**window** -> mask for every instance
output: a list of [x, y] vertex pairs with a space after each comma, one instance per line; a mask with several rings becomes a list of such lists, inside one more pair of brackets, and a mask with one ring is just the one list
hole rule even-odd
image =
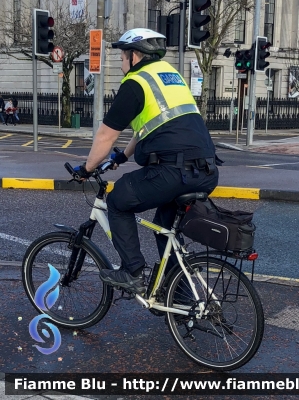
[[234, 42], [237, 43], [245, 43], [245, 29], [246, 15], [246, 11], [245, 9], [241, 9], [237, 15], [237, 17], [235, 27], [235, 37]]
[[14, 37], [14, 41], [15, 43], [19, 43], [21, 40], [20, 30], [21, 24], [21, 7], [20, 0], [13, 0], [13, 21], [14, 33], [13, 31]]
[[148, 28], [153, 30], [156, 31], [158, 30], [157, 22], [158, 18], [161, 14], [161, 10], [157, 10], [156, 7], [157, 7], [156, 3], [157, 2], [153, 0], [149, 0], [148, 3]]
[[269, 42], [273, 43], [273, 36], [274, 24], [275, 4], [275, 0], [265, 0], [265, 11], [264, 30], [264, 36], [266, 36]]
[[75, 66], [75, 96], [84, 95], [84, 63], [82, 62], [80, 63], [76, 63]]
[[209, 83], [209, 98], [215, 98], [216, 96], [216, 89], [217, 83], [216, 85], [217, 77], [217, 67], [212, 67], [212, 72], [210, 76]]

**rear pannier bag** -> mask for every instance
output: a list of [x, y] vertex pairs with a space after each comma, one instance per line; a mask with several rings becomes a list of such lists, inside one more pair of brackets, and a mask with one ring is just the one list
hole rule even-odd
[[253, 248], [254, 239], [255, 226], [252, 222], [253, 213], [238, 210], [234, 211], [227, 210], [218, 206], [210, 199], [204, 202], [200, 201], [196, 201], [182, 219], [179, 228], [182, 233], [193, 240], [207, 246], [220, 250], [243, 251]]

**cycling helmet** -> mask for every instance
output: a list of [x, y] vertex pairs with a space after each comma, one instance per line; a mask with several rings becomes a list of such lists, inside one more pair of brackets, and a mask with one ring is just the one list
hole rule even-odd
[[166, 53], [166, 37], [163, 35], [150, 29], [144, 28], [135, 28], [124, 33], [120, 38], [118, 42], [111, 43], [113, 48], [118, 48], [122, 50], [136, 50], [141, 52], [145, 54], [153, 55], [157, 55], [160, 59], [164, 57]]

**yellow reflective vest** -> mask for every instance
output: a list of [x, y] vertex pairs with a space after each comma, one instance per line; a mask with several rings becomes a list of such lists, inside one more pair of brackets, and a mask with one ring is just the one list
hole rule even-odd
[[144, 91], [145, 96], [144, 107], [141, 113], [135, 117], [131, 124], [135, 137], [137, 141], [142, 140], [154, 130], [168, 121], [182, 115], [190, 113], [199, 113], [196, 103], [183, 77], [168, 63], [164, 61], [159, 61], [148, 64], [139, 70], [135, 72], [129, 72], [122, 80], [122, 84], [129, 79], [133, 79], [141, 85]]

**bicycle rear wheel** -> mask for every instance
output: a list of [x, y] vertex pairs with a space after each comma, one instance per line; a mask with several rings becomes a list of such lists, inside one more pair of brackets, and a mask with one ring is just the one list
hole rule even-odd
[[[79, 277], [69, 283], [69, 286], [63, 286], [59, 285], [59, 296], [54, 305], [46, 312], [57, 325], [67, 328], [87, 328], [99, 322], [105, 315], [109, 309], [113, 298], [113, 288], [103, 283], [99, 276], [99, 270], [105, 267], [92, 243], [83, 238], [78, 257], [82, 251], [86, 252]], [[49, 279], [50, 272], [47, 264], [51, 264], [60, 274], [60, 280], [62, 279], [67, 269], [72, 251], [72, 234], [68, 232], [52, 232], [41, 237], [32, 243], [27, 250], [23, 259], [22, 272], [22, 278], [24, 287], [27, 295], [33, 305], [39, 313], [45, 312], [37, 306], [34, 299], [37, 289], [45, 282]]]
[[[189, 271], [199, 297], [200, 304], [203, 308], [203, 314], [199, 316], [199, 304], [195, 300], [189, 284], [182, 270], [178, 268], [170, 280], [167, 288], [165, 302], [167, 307], [178, 307], [190, 310], [195, 303], [197, 317], [185, 316], [167, 312], [166, 318], [170, 331], [176, 343], [186, 355], [199, 364], [218, 371], [229, 371], [240, 367], [249, 361], [254, 355], [258, 349], [262, 340], [264, 328], [264, 317], [261, 302], [255, 289], [245, 275], [229, 263], [216, 258], [209, 258], [209, 265], [206, 257], [196, 257], [188, 261], [189, 267], [184, 263]], [[210, 291], [206, 290], [208, 285]]]

